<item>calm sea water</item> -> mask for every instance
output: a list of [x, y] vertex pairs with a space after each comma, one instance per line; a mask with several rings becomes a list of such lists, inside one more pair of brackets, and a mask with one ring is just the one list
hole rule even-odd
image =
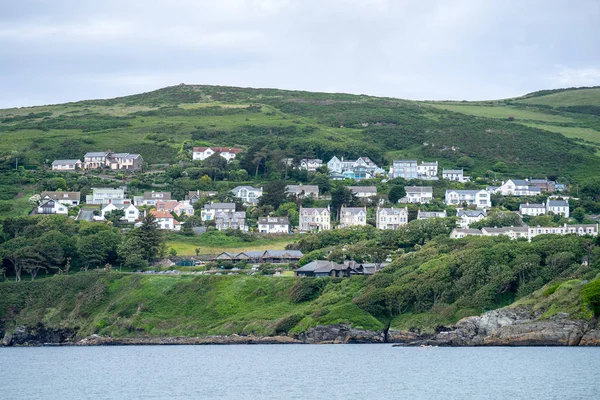
[[313, 399], [600, 399], [597, 374], [600, 369], [600, 348], [394, 348], [388, 345], [231, 345], [227, 346], [153, 346], [10, 348], [0, 349], [0, 367], [3, 372], [0, 399]]

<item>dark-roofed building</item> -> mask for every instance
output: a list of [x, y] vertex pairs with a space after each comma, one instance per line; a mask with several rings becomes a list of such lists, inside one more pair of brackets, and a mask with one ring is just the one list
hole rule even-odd
[[537, 216], [546, 214], [546, 205], [544, 204], [524, 203], [526, 204], [520, 204], [519, 209], [519, 213], [523, 216]]
[[424, 211], [418, 210], [417, 219], [419, 220], [437, 218], [446, 218], [447, 214], [445, 210], [443, 211]]
[[55, 200], [64, 205], [69, 206], [76, 206], [80, 204], [80, 192], [73, 192], [51, 191], [45, 191], [40, 194], [41, 201], [51, 199]]
[[346, 188], [350, 189], [353, 194], [358, 198], [366, 198], [375, 197], [377, 194], [377, 188], [374, 186], [349, 186]]
[[312, 196], [315, 198], [319, 198], [319, 187], [316, 185], [286, 185], [286, 193], [295, 195], [299, 198], [302, 198]]
[[552, 199], [548, 198], [546, 205], [546, 212], [549, 213], [551, 212], [556, 215], [562, 215], [568, 218], [570, 214], [569, 204], [567, 200], [557, 199]]
[[83, 164], [79, 159], [70, 159], [66, 160], [57, 160], [53, 161], [52, 166], [52, 170], [61, 171], [73, 171], [82, 168]]
[[467, 209], [459, 209], [457, 212], [458, 221], [458, 225], [462, 228], [468, 228], [471, 223], [477, 222], [487, 217], [487, 213], [485, 209], [477, 209], [473, 210]]
[[289, 218], [285, 217], [260, 217], [258, 220], [258, 228], [259, 232], [264, 233], [274, 234], [283, 233], [289, 233], [290, 231]]
[[406, 195], [404, 198], [400, 199], [400, 203], [414, 203], [425, 204], [430, 203], [433, 199], [433, 188], [430, 186], [405, 186]]
[[367, 211], [366, 207], [348, 207], [342, 206], [340, 212], [340, 219], [339, 228], [344, 228], [354, 226], [364, 226], [368, 223], [366, 221], [367, 215]]
[[352, 274], [350, 272], [352, 268], [346, 265], [336, 263], [331, 261], [319, 260], [315, 260], [296, 270], [296, 276], [307, 277], [348, 277]]
[[189, 191], [188, 195], [186, 196], [185, 200], [188, 200], [192, 205], [198, 201], [203, 197], [209, 197], [216, 196], [218, 192], [214, 191], [202, 191], [196, 190], [198, 191]]

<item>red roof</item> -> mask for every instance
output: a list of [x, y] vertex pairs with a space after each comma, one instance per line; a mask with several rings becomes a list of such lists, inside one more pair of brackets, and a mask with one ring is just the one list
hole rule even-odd
[[151, 214], [155, 216], [157, 218], [168, 218], [172, 219], [174, 218], [169, 212], [163, 211], [151, 210]]
[[203, 152], [209, 148], [216, 152], [220, 152], [221, 153], [225, 152], [237, 154], [243, 151], [243, 149], [239, 148], [218, 147], [194, 147], [192, 152]]

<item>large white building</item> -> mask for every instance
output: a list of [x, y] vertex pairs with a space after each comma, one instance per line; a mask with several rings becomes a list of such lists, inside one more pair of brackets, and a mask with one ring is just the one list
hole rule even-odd
[[217, 213], [234, 213], [236, 207], [235, 203], [216, 203], [210, 202], [212, 203], [206, 203], [201, 211], [201, 221], [211, 221], [216, 220]]
[[194, 160], [204, 160], [217, 153], [229, 162], [236, 158], [237, 154], [238, 154], [244, 150], [240, 148], [218, 147], [193, 147], [192, 158]]
[[67, 160], [57, 160], [53, 161], [52, 166], [52, 170], [59, 171], [72, 171], [83, 168], [83, 163], [78, 159], [69, 159]]
[[313, 196], [316, 200], [319, 196], [319, 189], [318, 185], [305, 185], [299, 184], [301, 185], [286, 185], [286, 193], [295, 195], [299, 198], [303, 198]]
[[322, 166], [323, 166], [323, 161], [320, 159], [305, 159], [307, 158], [300, 160], [300, 164], [299, 165], [300, 169], [303, 169], [308, 171], [309, 172], [316, 172], [316, 170]]
[[286, 217], [260, 217], [258, 220], [258, 228], [259, 232], [263, 233], [274, 234], [282, 234], [290, 232], [290, 228], [289, 219]]
[[449, 170], [443, 169], [442, 174], [442, 178], [446, 180], [448, 180], [460, 182], [466, 182], [470, 181], [470, 177], [465, 177], [462, 169], [458, 170]]
[[422, 162], [420, 165], [417, 160], [393, 160], [392, 167], [390, 170], [390, 178], [402, 178], [408, 180], [412, 179], [433, 180], [437, 180], [438, 166], [438, 162]]
[[546, 204], [546, 209], [547, 213], [552, 213], [556, 215], [561, 215], [568, 218], [570, 214], [569, 204], [567, 200], [560, 200], [552, 199], [548, 198]]
[[459, 206], [465, 203], [468, 205], [474, 205], [479, 208], [491, 208], [491, 197], [490, 193], [485, 190], [453, 190], [446, 190], [445, 197], [445, 203], [448, 205]]
[[394, 230], [408, 223], [408, 208], [378, 208], [376, 214], [376, 227], [383, 230], [388, 229], [392, 229]]
[[98, 220], [105, 220], [108, 213], [117, 210], [121, 210], [124, 212], [124, 216], [120, 219], [123, 221], [126, 221], [130, 223], [134, 223], [139, 219], [140, 213], [138, 209], [133, 204], [129, 203], [120, 204], [116, 205], [112, 203], [109, 203], [102, 208]]
[[236, 198], [241, 199], [244, 204], [249, 205], [256, 205], [262, 196], [263, 192], [262, 186], [261, 188], [256, 188], [249, 186], [238, 186], [231, 190], [233, 194]]
[[438, 218], [446, 218], [447, 214], [445, 210], [443, 211], [421, 211], [419, 208], [417, 215], [417, 219], [420, 220]]
[[491, 187], [490, 191], [494, 193], [498, 193], [504, 196], [535, 196], [540, 194], [541, 190], [539, 186], [532, 185], [530, 181], [524, 180], [514, 179], [510, 179], [498, 187]]
[[462, 228], [469, 228], [470, 224], [478, 222], [487, 217], [487, 213], [485, 209], [477, 209], [473, 210], [465, 209], [459, 209], [457, 212], [458, 221], [458, 225]]
[[74, 192], [52, 191], [45, 191], [40, 194], [40, 200], [43, 201], [48, 199], [52, 199], [57, 201], [60, 203], [69, 207], [76, 206], [80, 204], [80, 192]]
[[367, 211], [366, 207], [348, 207], [342, 206], [340, 211], [339, 224], [339, 228], [344, 228], [352, 226], [365, 226], [367, 223]]
[[68, 215], [68, 207], [56, 200], [51, 198], [47, 198], [41, 200], [37, 209], [37, 214], [57, 214]]
[[457, 228], [452, 231], [450, 237], [454, 239], [458, 239], [468, 236], [507, 236], [513, 239], [517, 239], [521, 238], [529, 240], [539, 235], [560, 235], [575, 234], [581, 236], [589, 235], [592, 236], [598, 236], [598, 224], [573, 224], [575, 225], [564, 224], [563, 226], [555, 227], [527, 227], [529, 226], [520, 227], [484, 228], [480, 230], [476, 229], [467, 229]]
[[312, 232], [324, 230], [330, 230], [331, 228], [330, 222], [331, 216], [329, 207], [325, 208], [308, 208], [300, 207], [299, 216], [299, 231], [306, 232]]
[[400, 199], [400, 203], [410, 203], [425, 204], [430, 203], [433, 199], [433, 188], [430, 186], [405, 186], [406, 195], [404, 198]]
[[156, 218], [156, 222], [159, 228], [161, 229], [174, 231], [178, 231], [182, 228], [180, 224], [169, 212], [163, 211], [151, 210], [151, 214]]
[[377, 196], [377, 188], [374, 186], [348, 186], [347, 188], [351, 190], [351, 191], [356, 197], [360, 199], [373, 197]]
[[119, 188], [92, 188], [92, 195], [86, 195], [86, 204], [94, 204], [98, 205], [111, 203], [120, 204], [124, 203], [126, 199], [125, 194], [125, 190], [124, 186]]
[[526, 203], [524, 204], [520, 204], [519, 209], [519, 213], [523, 216], [537, 216], [546, 214], [546, 205], [544, 204]]

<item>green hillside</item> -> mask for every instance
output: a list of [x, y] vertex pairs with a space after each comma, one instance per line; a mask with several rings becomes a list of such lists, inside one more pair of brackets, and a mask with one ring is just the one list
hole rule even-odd
[[554, 107], [579, 106], [600, 106], [600, 87], [594, 87], [592, 88], [585, 88], [557, 90], [550, 90], [531, 93], [515, 100], [520, 103], [540, 105], [546, 105]]
[[[170, 276], [92, 272], [55, 276], [30, 282], [0, 282], [0, 335], [22, 325], [53, 330], [71, 330], [80, 338], [94, 333], [116, 337], [157, 336], [193, 336], [239, 334], [273, 335], [298, 333], [317, 325], [348, 323], [357, 328], [381, 330], [388, 326], [397, 329], [431, 331], [441, 325], [449, 326], [459, 319], [511, 304], [528, 304], [540, 309], [547, 317], [563, 311], [575, 318], [590, 319], [600, 313], [599, 257], [589, 266], [580, 263], [591, 239], [570, 236], [560, 237], [547, 235], [535, 238], [533, 242], [511, 241], [505, 237], [472, 238], [453, 240], [440, 236], [413, 251], [400, 256], [389, 266], [371, 277], [359, 276], [344, 279], [255, 276]], [[345, 234], [345, 242], [350, 251], [363, 243]], [[392, 238], [381, 238], [389, 242], [402, 239], [394, 234]]]
[[[18, 153], [26, 164], [45, 166], [55, 158], [80, 157], [87, 151], [110, 149], [114, 151], [140, 152], [149, 163], [167, 163], [172, 161], [184, 142], [197, 145], [239, 145], [248, 147], [252, 155], [263, 148], [279, 150], [283, 156], [328, 158], [335, 154], [351, 157], [367, 155], [377, 162], [387, 164], [400, 151], [406, 156], [439, 160], [443, 167], [455, 167], [457, 159], [466, 155], [475, 160], [473, 174], [482, 175], [498, 161], [504, 161], [515, 175], [562, 176], [577, 180], [591, 176], [600, 164], [594, 146], [582, 146], [570, 138], [578, 138], [593, 141], [600, 117], [580, 113], [534, 108], [513, 102], [479, 103], [424, 103], [366, 96], [210, 86], [185, 85], [161, 89], [153, 92], [107, 100], [96, 100], [50, 106], [0, 110], [0, 154], [8, 155]], [[564, 128], [571, 128], [566, 138]], [[548, 133], [555, 127], [558, 134]]]

